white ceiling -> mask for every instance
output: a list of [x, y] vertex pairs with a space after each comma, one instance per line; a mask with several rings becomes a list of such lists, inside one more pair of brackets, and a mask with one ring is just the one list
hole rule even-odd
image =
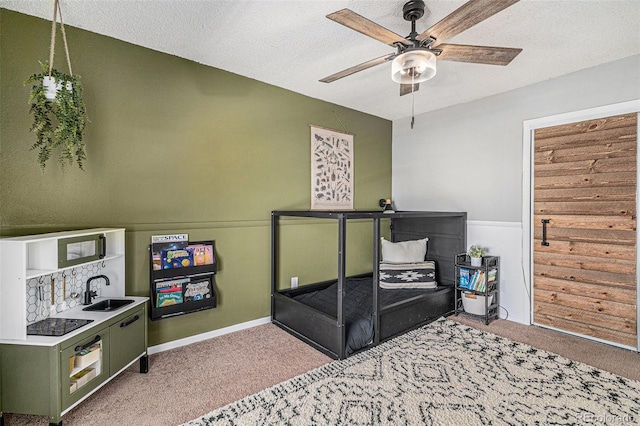
[[[411, 95], [399, 97], [399, 86], [390, 79], [390, 63], [386, 63], [328, 84], [317, 81], [343, 69], [392, 52], [393, 48], [325, 18], [327, 14], [345, 7], [403, 36], [410, 32], [410, 23], [402, 19], [402, 6], [406, 1], [356, 0], [76, 0], [61, 0], [64, 25], [70, 25], [232, 72], [316, 98], [392, 120], [411, 116]], [[415, 114], [474, 100], [640, 53], [640, 0], [522, 0], [451, 39], [451, 43], [523, 48], [523, 52], [507, 67], [438, 60], [437, 76], [422, 84], [415, 96]], [[417, 23], [418, 34], [428, 28], [463, 4], [466, 0], [425, 0], [428, 11]], [[0, 7], [51, 20], [54, 0], [0, 0]], [[73, 59], [73, 40], [69, 40], [71, 55]]]

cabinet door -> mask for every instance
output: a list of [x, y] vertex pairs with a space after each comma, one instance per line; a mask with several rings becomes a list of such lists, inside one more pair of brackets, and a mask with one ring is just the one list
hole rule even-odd
[[110, 360], [110, 374], [114, 375], [132, 361], [138, 358], [146, 352], [145, 331], [145, 322], [146, 318], [143, 308], [114, 324], [110, 328], [111, 339]]
[[104, 328], [79, 341], [75, 342], [61, 351], [60, 361], [62, 406], [63, 410], [82, 398], [98, 386], [109, 377], [109, 359], [110, 343], [109, 328]]
[[0, 361], [2, 365], [1, 380], [2, 384], [1, 405], [4, 412], [42, 415], [49, 415], [50, 411], [59, 411], [59, 376], [58, 347], [32, 346], [9, 344], [0, 346]]

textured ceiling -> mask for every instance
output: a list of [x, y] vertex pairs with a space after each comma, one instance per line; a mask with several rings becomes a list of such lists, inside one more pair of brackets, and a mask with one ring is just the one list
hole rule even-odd
[[[316, 98], [392, 120], [409, 117], [413, 111], [411, 95], [399, 97], [399, 86], [390, 79], [390, 63], [386, 63], [328, 84], [317, 80], [343, 69], [392, 52], [392, 48], [325, 18], [327, 14], [346, 7], [403, 36], [409, 33], [411, 24], [401, 18], [404, 1], [358, 0], [251, 0], [61, 0], [63, 16], [66, 24], [222, 69]], [[415, 96], [415, 114], [474, 100], [640, 53], [640, 0], [523, 0], [451, 39], [451, 43], [523, 48], [523, 52], [507, 67], [438, 60], [437, 76], [421, 85]], [[425, 0], [428, 11], [417, 23], [417, 32], [421, 32], [464, 4], [464, 0]], [[53, 0], [0, 0], [0, 7], [47, 19], [52, 18]]]

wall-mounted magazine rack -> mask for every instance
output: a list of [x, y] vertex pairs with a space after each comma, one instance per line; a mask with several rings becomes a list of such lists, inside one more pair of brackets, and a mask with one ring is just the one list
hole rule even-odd
[[217, 271], [217, 262], [215, 256], [215, 241], [199, 241], [197, 242], [185, 242], [177, 245], [165, 246], [156, 243], [149, 246], [150, 256], [150, 316], [152, 320], [157, 320], [217, 307], [217, 295], [215, 289], [215, 275]]

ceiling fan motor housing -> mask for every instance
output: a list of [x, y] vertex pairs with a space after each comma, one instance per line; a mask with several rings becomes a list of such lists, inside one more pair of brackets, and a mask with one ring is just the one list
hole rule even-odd
[[416, 39], [417, 33], [415, 29], [415, 21], [423, 16], [425, 11], [425, 3], [421, 0], [412, 0], [404, 4], [403, 11], [403, 15], [404, 19], [411, 22], [411, 32], [406, 39], [414, 44], [409, 47], [401, 43], [397, 43], [398, 52], [396, 57], [392, 63], [392, 80], [398, 83], [413, 85], [417, 83], [423, 82], [435, 76], [436, 72], [436, 62], [434, 52], [431, 52], [428, 47], [423, 47], [420, 41]]
[[425, 9], [425, 5], [424, 1], [420, 0], [411, 0], [404, 5], [403, 10], [403, 16], [405, 20], [410, 21], [414, 21], [420, 19], [424, 15]]

